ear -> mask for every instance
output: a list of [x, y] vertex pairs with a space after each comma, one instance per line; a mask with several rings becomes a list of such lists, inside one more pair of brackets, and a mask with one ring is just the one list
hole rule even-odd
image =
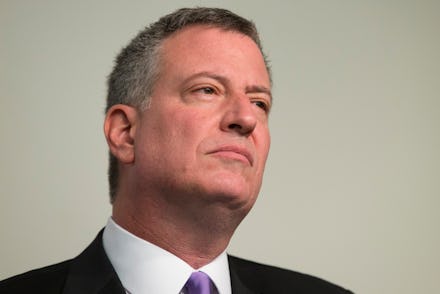
[[118, 104], [111, 107], [107, 112], [104, 123], [104, 132], [111, 153], [122, 163], [129, 164], [134, 162], [134, 138], [139, 115], [137, 110], [131, 106], [120, 104]]

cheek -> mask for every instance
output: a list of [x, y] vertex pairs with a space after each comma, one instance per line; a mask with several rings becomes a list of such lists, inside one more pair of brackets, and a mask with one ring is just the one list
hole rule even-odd
[[163, 156], [162, 161], [166, 162], [170, 165], [174, 167], [176, 171], [184, 174], [189, 173], [195, 168], [194, 164], [196, 163], [198, 154], [200, 151], [200, 143], [203, 142], [206, 132], [206, 124], [204, 124], [203, 120], [196, 115], [192, 115], [184, 111], [170, 113], [168, 119], [160, 128], [159, 137], [159, 144], [160, 144], [158, 152]]
[[175, 114], [175, 125], [173, 137], [178, 139], [180, 144], [187, 147], [192, 146], [194, 147], [200, 144], [203, 139], [209, 136], [209, 134], [214, 127], [208, 116], [198, 111], [191, 112], [186, 110], [185, 115], [179, 114]]

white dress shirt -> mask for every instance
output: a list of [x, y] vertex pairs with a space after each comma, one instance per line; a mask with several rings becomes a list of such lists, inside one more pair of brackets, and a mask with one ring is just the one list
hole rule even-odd
[[194, 269], [180, 258], [165, 250], [132, 234], [124, 229], [114, 222], [110, 217], [103, 233], [103, 243], [104, 249], [119, 278], [127, 293], [134, 294], [148, 294], [152, 293], [169, 294], [179, 294], [192, 272], [199, 270], [204, 272], [209, 275], [216, 287], [219, 294], [231, 294], [231, 284], [227, 255], [225, 251], [210, 263], [198, 269]]

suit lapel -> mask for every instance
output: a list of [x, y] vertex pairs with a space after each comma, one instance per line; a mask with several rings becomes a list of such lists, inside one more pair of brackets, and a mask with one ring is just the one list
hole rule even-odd
[[96, 294], [100, 293], [113, 294], [125, 294], [125, 291], [113, 267], [107, 257], [102, 244], [102, 230], [92, 243], [79, 256], [72, 260], [72, 261], [63, 292], [63, 294], [72, 294], [76, 293], [89, 294]]
[[232, 294], [256, 294], [261, 292], [256, 292], [250, 289], [246, 283], [246, 279], [239, 274], [240, 272], [238, 266], [238, 264], [233, 261], [231, 256], [228, 256], [229, 260], [229, 267], [230, 271], [231, 281]]
[[231, 281], [232, 294], [255, 294], [258, 292], [255, 292], [249, 289], [243, 282], [234, 270], [230, 269]]

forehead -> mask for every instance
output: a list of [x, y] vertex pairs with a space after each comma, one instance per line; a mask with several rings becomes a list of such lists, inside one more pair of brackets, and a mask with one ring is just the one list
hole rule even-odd
[[[248, 79], [257, 79], [270, 89], [270, 80], [263, 55], [257, 44], [249, 37], [241, 33], [220, 28], [201, 25], [194, 25], [182, 29], [166, 38], [161, 45], [160, 56], [161, 70], [177, 70], [181, 69], [187, 71], [211, 71], [220, 74], [228, 74], [246, 71], [249, 72]], [[258, 81], [251, 81], [254, 83]]]

